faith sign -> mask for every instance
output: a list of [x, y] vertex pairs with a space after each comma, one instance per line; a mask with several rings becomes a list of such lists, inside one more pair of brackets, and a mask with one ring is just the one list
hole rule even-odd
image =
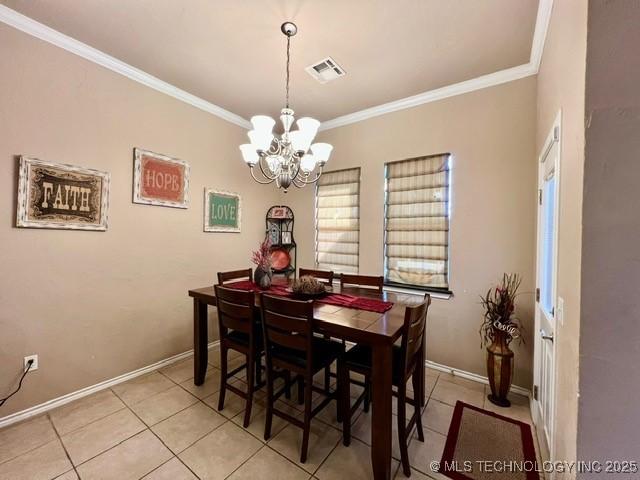
[[239, 194], [230, 192], [219, 191], [212, 189], [205, 189], [205, 193], [204, 204], [205, 202], [204, 229], [205, 232], [240, 232], [241, 226], [241, 198]]
[[75, 166], [48, 162], [28, 157], [20, 156], [17, 214], [17, 227], [105, 231], [107, 227], [107, 216], [110, 175], [106, 172]]

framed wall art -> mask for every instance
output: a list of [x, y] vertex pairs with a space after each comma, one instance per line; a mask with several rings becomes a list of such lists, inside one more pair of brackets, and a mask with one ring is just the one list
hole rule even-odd
[[61, 229], [106, 231], [108, 222], [108, 214], [110, 173], [81, 167], [47, 162], [24, 156], [20, 156], [16, 227]]
[[287, 210], [286, 207], [278, 206], [274, 207], [272, 207], [270, 211], [270, 217], [276, 219], [282, 219], [286, 218], [287, 214]]
[[138, 148], [134, 148], [134, 174], [133, 203], [182, 208], [188, 208], [189, 200], [189, 165], [184, 161]]
[[234, 232], [239, 233], [241, 230], [241, 198], [239, 194], [235, 193], [215, 190], [205, 188], [204, 199], [204, 232]]

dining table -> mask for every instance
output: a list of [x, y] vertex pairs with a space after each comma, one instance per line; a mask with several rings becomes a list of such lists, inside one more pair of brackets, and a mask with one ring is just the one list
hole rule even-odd
[[[339, 305], [335, 305], [314, 301], [314, 329], [317, 333], [350, 342], [369, 346], [372, 351], [372, 372], [371, 459], [373, 475], [376, 480], [387, 480], [391, 478], [392, 452], [392, 347], [401, 337], [406, 305], [418, 303], [423, 299], [419, 296], [400, 294], [385, 291], [381, 292], [367, 288], [351, 286], [341, 288], [336, 284], [332, 292], [364, 299], [375, 299], [393, 303], [391, 307], [383, 313]], [[189, 296], [193, 298], [194, 318], [194, 383], [202, 386], [206, 374], [208, 359], [208, 306], [216, 306], [215, 291], [213, 285], [189, 290]], [[260, 291], [256, 291], [256, 312], [259, 316], [258, 306]]]

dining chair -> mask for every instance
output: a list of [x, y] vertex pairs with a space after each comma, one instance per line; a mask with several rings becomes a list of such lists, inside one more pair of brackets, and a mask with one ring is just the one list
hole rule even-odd
[[[365, 287], [377, 293], [383, 293], [384, 276], [371, 276], [352, 274], [341, 274], [340, 281], [341, 290], [346, 286], [352, 286]], [[364, 400], [364, 411], [368, 413], [370, 404], [370, 393], [368, 385], [368, 380], [366, 377], [364, 382], [357, 380], [351, 380], [351, 382], [363, 388], [366, 393]]]
[[362, 287], [372, 287], [376, 289], [378, 293], [382, 293], [383, 289], [384, 277], [382, 276], [370, 276], [350, 274], [341, 274], [340, 281], [341, 288], [343, 288], [347, 285], [354, 285]]
[[[408, 440], [415, 425], [417, 429], [418, 439], [424, 443], [424, 437], [421, 419], [421, 390], [420, 376], [424, 377], [423, 369], [419, 366], [424, 357], [423, 353], [427, 314], [430, 303], [430, 295], [425, 295], [424, 301], [417, 306], [406, 306], [400, 346], [394, 345], [392, 355], [392, 383], [396, 390], [392, 393], [398, 398], [397, 409], [397, 419], [399, 442], [403, 472], [408, 478], [411, 474], [411, 470], [408, 455]], [[350, 444], [351, 436], [351, 418], [359, 406], [369, 394], [368, 389], [377, 387], [370, 383], [372, 368], [372, 352], [368, 346], [357, 345], [345, 353], [342, 363], [338, 364], [339, 386], [349, 385], [350, 371], [358, 372], [365, 377], [368, 386], [351, 407], [350, 402], [349, 388], [344, 388], [340, 391], [342, 402], [343, 442], [346, 447]], [[414, 412], [407, 424], [406, 417], [406, 404], [414, 406]], [[413, 398], [407, 397], [407, 382], [412, 379]]]
[[[299, 270], [299, 277], [306, 276], [311, 276], [315, 278], [319, 281], [325, 283], [329, 286], [333, 285], [334, 272], [332, 271], [319, 270], [307, 269], [300, 267]], [[330, 388], [330, 380], [332, 376], [335, 377], [336, 375], [331, 372], [331, 366], [329, 366], [325, 369], [324, 378], [324, 383], [326, 391]], [[342, 339], [343, 346], [346, 348], [346, 342]], [[330, 337], [324, 334], [324, 338], [329, 339]]]
[[237, 280], [237, 281], [245, 279], [252, 280], [252, 268], [245, 269], [225, 272], [217, 272], [218, 282], [219, 285], [223, 285], [233, 280]]
[[[254, 315], [255, 295], [254, 291], [243, 291], [217, 285], [214, 287], [217, 302], [221, 360], [220, 364], [221, 372], [221, 386], [219, 394], [218, 410], [223, 410], [227, 389], [245, 399], [246, 403], [243, 426], [247, 427], [250, 422], [253, 398], [255, 387], [256, 373], [260, 371], [261, 361], [264, 345], [261, 325], [256, 323]], [[228, 372], [228, 349], [234, 350], [245, 355], [246, 363]], [[243, 391], [236, 386], [229, 383], [229, 379], [246, 367], [247, 391]]]
[[[342, 343], [337, 342], [313, 335], [313, 300], [299, 301], [263, 294], [260, 298], [264, 336], [264, 346], [266, 363], [267, 387], [267, 404], [264, 439], [268, 440], [271, 435], [272, 419], [275, 415], [302, 429], [303, 433], [300, 462], [304, 463], [307, 458], [308, 444], [311, 419], [333, 400], [336, 400], [337, 416], [341, 418], [340, 386], [333, 392], [317, 387], [313, 383], [313, 376], [337, 359], [340, 363], [344, 351]], [[302, 378], [303, 391], [297, 392], [304, 395], [304, 416], [302, 421], [276, 408], [273, 403], [282, 395], [283, 391], [274, 392], [274, 367], [296, 373], [298, 379]], [[314, 391], [326, 396], [316, 407], [312, 409], [312, 395]]]
[[328, 285], [332, 285], [334, 276], [334, 271], [329, 271], [319, 270], [307, 269], [300, 267], [299, 270], [299, 277], [306, 276], [311, 276], [315, 278], [319, 281], [327, 284]]

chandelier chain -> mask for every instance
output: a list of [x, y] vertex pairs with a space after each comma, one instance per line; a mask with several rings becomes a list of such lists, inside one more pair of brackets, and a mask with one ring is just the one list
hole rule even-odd
[[287, 37], [287, 48], [286, 71], [286, 108], [289, 108], [289, 90], [290, 68], [290, 42], [291, 38], [288, 34]]
[[290, 97], [291, 39], [297, 32], [297, 26], [291, 22], [284, 22], [279, 30], [287, 37], [286, 52], [286, 68], [285, 101], [286, 107], [282, 109], [280, 118], [285, 131], [280, 135], [273, 133], [275, 120], [265, 114], [252, 117], [251, 122], [254, 128], [248, 134], [251, 143], [240, 146], [243, 158], [249, 167], [253, 178], [257, 183], [266, 184], [273, 182], [286, 193], [290, 186], [300, 188], [318, 181], [333, 147], [325, 143], [311, 144], [317, 133], [320, 122], [310, 117], [305, 117], [297, 121], [298, 130], [290, 131], [295, 121], [294, 113], [289, 104]]

